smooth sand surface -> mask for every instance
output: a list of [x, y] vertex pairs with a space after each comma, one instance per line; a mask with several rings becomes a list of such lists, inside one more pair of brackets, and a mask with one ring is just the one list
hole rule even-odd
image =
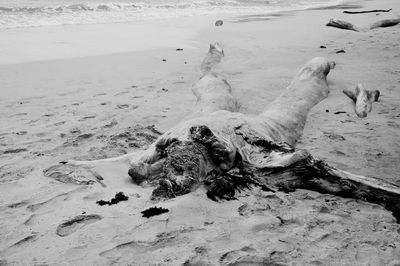
[[[362, 25], [381, 19], [400, 16], [399, 0], [353, 2], [365, 9], [394, 9], [390, 13], [354, 15], [343, 14], [341, 8], [324, 9], [269, 15], [222, 17], [225, 23], [222, 27], [213, 27], [214, 17], [190, 18], [192, 24], [177, 20], [168, 20], [167, 24], [176, 31], [168, 41], [166, 45], [154, 44], [165, 40], [149, 33], [161, 31], [150, 21], [146, 30], [152, 37], [132, 48], [121, 46], [100, 47], [90, 55], [88, 44], [74, 35], [72, 48], [56, 55], [43, 34], [41, 42], [50, 46], [35, 58], [22, 55], [13, 62], [9, 55], [0, 66], [0, 204], [0, 265], [182, 265], [308, 265], [400, 265], [400, 227], [390, 213], [380, 206], [359, 201], [303, 190], [287, 194], [264, 192], [255, 189], [242, 192], [236, 201], [213, 202], [206, 197], [204, 188], [174, 199], [156, 203], [149, 201], [152, 188], [133, 185], [127, 173], [128, 165], [121, 163], [108, 163], [95, 169], [104, 179], [98, 181], [87, 168], [75, 173], [75, 180], [86, 182], [90, 179], [96, 180], [92, 185], [65, 184], [42, 174], [44, 170], [66, 159], [94, 159], [110, 157], [144, 148], [163, 132], [188, 115], [195, 99], [190, 90], [191, 84], [198, 79], [200, 62], [206, 53], [210, 42], [219, 41], [225, 49], [225, 57], [216, 70], [228, 80], [242, 104], [242, 113], [258, 113], [285, 88], [304, 63], [315, 56], [323, 56], [336, 62], [336, 68], [328, 76], [331, 91], [330, 96], [312, 110], [298, 148], [304, 148], [335, 166], [358, 174], [377, 177], [400, 185], [399, 173], [400, 157], [400, 25], [361, 33], [325, 27], [330, 18], [344, 19]], [[355, 115], [351, 101], [341, 91], [346, 88], [353, 88], [360, 82], [368, 89], [380, 89], [381, 97], [367, 118], [361, 119]], [[98, 206], [96, 200], [109, 200], [120, 190], [130, 199], [111, 206]], [[168, 208], [169, 212], [146, 219], [139, 212], [153, 206]], [[101, 27], [91, 25], [101, 41]], [[83, 52], [75, 50], [81, 47], [80, 42], [85, 44]], [[123, 24], [113, 25], [125, 32]], [[346, 53], [335, 53], [342, 48]]]

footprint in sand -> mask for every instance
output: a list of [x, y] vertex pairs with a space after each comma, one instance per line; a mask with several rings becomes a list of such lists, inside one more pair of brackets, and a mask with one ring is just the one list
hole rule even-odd
[[116, 119], [112, 119], [109, 123], [104, 125], [103, 128], [110, 128], [116, 126], [118, 123]]
[[99, 93], [95, 95], [92, 97], [104, 96], [108, 94], [106, 93]]
[[8, 183], [17, 181], [18, 180], [25, 177], [29, 174], [34, 170], [34, 167], [30, 166], [28, 166], [22, 167], [15, 164], [7, 164], [0, 167], [0, 184]]
[[95, 135], [91, 133], [85, 133], [76, 137], [71, 139], [71, 138], [66, 141], [66, 142], [62, 145], [66, 147], [71, 146], [77, 146], [83, 141], [91, 138]]
[[103, 251], [99, 254], [100, 256], [110, 258], [119, 258], [126, 252], [132, 254], [143, 254], [148, 249], [147, 245], [145, 245], [136, 241], [128, 241], [130, 242], [123, 243], [118, 245], [111, 249]]
[[9, 205], [6, 206], [9, 208], [14, 208], [12, 209], [22, 207], [28, 204], [28, 201], [24, 200], [19, 202], [9, 204]]
[[79, 119], [78, 121], [84, 121], [88, 119], [92, 119], [96, 118], [96, 115], [88, 115], [90, 116], [86, 116]]
[[17, 132], [14, 134], [18, 135], [22, 136], [20, 135], [26, 135], [27, 133], [27, 131], [21, 131]]
[[129, 91], [123, 91], [121, 92], [117, 93], [113, 96], [119, 96], [129, 93]]
[[99, 215], [93, 214], [89, 215], [79, 215], [73, 218], [62, 223], [57, 227], [56, 234], [62, 237], [68, 236], [69, 235], [73, 233], [87, 225], [93, 223], [102, 219], [103, 218]]
[[69, 131], [69, 132], [73, 134], [77, 134], [81, 133], [81, 130], [79, 128], [75, 127], [73, 128]]
[[74, 193], [77, 193], [82, 191], [86, 188], [77, 188], [57, 195], [55, 195], [43, 201], [35, 203], [33, 203], [27, 206], [26, 209], [32, 212], [36, 212], [42, 210], [48, 211], [52, 208], [58, 208], [60, 205], [60, 203], [65, 201], [69, 199], [73, 196]]
[[119, 104], [121, 105], [117, 105], [117, 109], [125, 109], [129, 107], [129, 105], [127, 104]]
[[21, 116], [25, 116], [29, 114], [27, 113], [19, 113], [15, 114], [8, 117], [10, 118]]
[[257, 252], [252, 246], [246, 246], [238, 250], [232, 250], [225, 253], [221, 256], [219, 260], [220, 264], [225, 265], [233, 266], [246, 265], [272, 265], [277, 266], [282, 265], [286, 265], [285, 260], [282, 256], [275, 256], [275, 251], [268, 255], [259, 256], [258, 254], [253, 254]]
[[[37, 240], [37, 235], [38, 234], [34, 233], [33, 234], [23, 238], [12, 245], [8, 248], [6, 249], [8, 253], [11, 252], [17, 251], [22, 249], [28, 244]], [[0, 265], [2, 265], [1, 263]]]
[[61, 121], [56, 123], [55, 122], [54, 126], [58, 126], [62, 125], [66, 123], [66, 121]]
[[15, 149], [7, 149], [1, 152], [0, 153], [1, 154], [14, 154], [24, 152], [28, 150], [25, 148], [17, 148]]
[[340, 141], [344, 141], [345, 139], [344, 137], [338, 134], [331, 132], [323, 132], [326, 137], [332, 140]]
[[167, 247], [175, 246], [182, 243], [180, 240], [179, 235], [181, 233], [187, 232], [191, 232], [191, 230], [187, 231], [183, 228], [182, 230], [169, 232], [164, 232], [157, 235], [154, 240], [148, 241], [136, 241], [134, 240], [127, 242], [122, 243], [110, 249], [103, 251], [98, 255], [109, 258], [117, 259], [123, 257], [129, 256], [133, 254], [139, 255], [147, 252], [152, 250], [161, 249]]
[[88, 168], [81, 166], [76, 166], [65, 164], [58, 164], [60, 165], [55, 165], [48, 168], [43, 171], [44, 176], [52, 178], [60, 182], [65, 183], [70, 183], [80, 185], [88, 185], [93, 184], [97, 181], [102, 180], [101, 176]]

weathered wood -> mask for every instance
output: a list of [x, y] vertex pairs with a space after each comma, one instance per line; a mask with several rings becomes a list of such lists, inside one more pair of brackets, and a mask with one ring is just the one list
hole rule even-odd
[[231, 86], [226, 80], [219, 77], [215, 74], [211, 72], [214, 67], [219, 64], [224, 56], [224, 51], [221, 45], [217, 42], [210, 44], [209, 50], [201, 64], [202, 77], [198, 81], [193, 84], [192, 89], [193, 94], [196, 96], [197, 100], [192, 112], [195, 114], [206, 113], [211, 113], [220, 110], [225, 110], [233, 112], [237, 112], [240, 107], [235, 97], [233, 96]]
[[279, 139], [273, 139], [280, 142], [285, 142], [293, 146], [302, 135], [309, 111], [316, 105], [323, 100], [329, 95], [329, 89], [326, 78], [335, 65], [334, 61], [329, 61], [321, 57], [317, 57], [308, 61], [295, 76], [289, 86], [273, 101], [269, 104], [261, 115], [260, 121], [266, 121], [270, 124], [264, 129], [267, 133], [272, 126], [279, 135]]
[[[305, 150], [295, 150], [295, 145], [302, 133], [309, 111], [317, 104], [328, 96], [329, 89], [326, 77], [335, 64], [323, 58], [313, 58], [297, 74], [288, 88], [259, 115], [245, 115], [234, 111], [233, 92], [217, 74], [210, 74], [213, 67], [220, 62], [223, 55], [222, 46], [213, 44], [202, 65], [202, 77], [194, 86], [194, 93], [198, 99], [193, 114], [163, 134], [146, 150], [112, 159], [108, 159], [89, 162], [72, 162], [72, 164], [85, 164], [93, 166], [113, 161], [131, 159], [129, 174], [136, 184], [147, 183], [157, 187], [153, 190], [152, 199], [156, 200], [174, 197], [189, 193], [201, 185], [207, 186], [207, 196], [213, 200], [224, 199], [234, 199], [237, 191], [255, 186], [267, 191], [281, 190], [289, 192], [299, 188], [308, 189], [340, 196], [356, 198], [381, 205], [393, 212], [396, 218], [400, 220], [400, 187], [377, 179], [354, 175], [334, 168], [319, 160], [315, 159]], [[360, 84], [358, 91], [348, 93], [356, 104], [362, 90]], [[370, 100], [379, 97], [365, 92]]]
[[343, 11], [343, 13], [348, 14], [356, 14], [371, 13], [385, 12], [389, 12], [393, 9], [391, 7], [390, 9], [384, 10], [375, 10], [359, 11]]
[[346, 89], [342, 91], [346, 95], [354, 102], [355, 112], [359, 118], [364, 118], [366, 117], [368, 113], [372, 111], [372, 103], [376, 101], [378, 101], [380, 94], [379, 90], [370, 91], [365, 89], [362, 85], [363, 84], [358, 84], [355, 89], [355, 92]]
[[375, 22], [365, 27], [359, 27], [349, 22], [340, 20], [331, 19], [326, 26], [334, 27], [347, 30], [352, 30], [357, 32], [364, 31], [368, 31], [376, 28], [383, 27], [389, 27], [394, 26], [400, 23], [400, 18], [395, 18], [397, 19], [386, 19]]
[[224, 56], [224, 52], [222, 46], [217, 42], [210, 44], [209, 50], [201, 64], [200, 68], [203, 75], [204, 75], [210, 72], [213, 67], [221, 62], [221, 61]]
[[[257, 186], [266, 191], [274, 191], [278, 190], [289, 192], [299, 189], [307, 189], [339, 196], [358, 199], [380, 205], [392, 212], [395, 218], [400, 222], [400, 187], [378, 179], [356, 175], [340, 170], [328, 165], [324, 161], [313, 158], [306, 150], [293, 151], [284, 146], [277, 148], [278, 144], [260, 141], [253, 145], [265, 148], [260, 152], [264, 159], [263, 164], [257, 165], [243, 158], [238, 154], [232, 167], [225, 171], [211, 170], [203, 180], [198, 174], [190, 175], [199, 181], [189, 177], [181, 178], [179, 183], [174, 180], [167, 186], [161, 186], [156, 190], [158, 197], [170, 198], [190, 192], [193, 188], [193, 184], [201, 182], [207, 186], [207, 196], [214, 200], [223, 199], [227, 200], [234, 199], [237, 192], [243, 189], [249, 189], [253, 186]], [[172, 156], [179, 159], [181, 163], [178, 169], [187, 164], [182, 159], [187, 157], [175, 151]], [[176, 162], [167, 167], [176, 168]], [[210, 133], [206, 133], [205, 139], [209, 137]], [[190, 160], [191, 164], [197, 160]], [[188, 167], [192, 170], [197, 167]]]
[[326, 26], [339, 28], [342, 29], [348, 30], [352, 30], [357, 32], [360, 31], [360, 28], [359, 28], [352, 24], [352, 23], [340, 20], [331, 19]]
[[381, 27], [389, 27], [394, 26], [400, 23], [400, 18], [396, 18], [398, 19], [389, 19], [381, 20], [371, 24], [369, 27], [369, 29], [373, 29]]

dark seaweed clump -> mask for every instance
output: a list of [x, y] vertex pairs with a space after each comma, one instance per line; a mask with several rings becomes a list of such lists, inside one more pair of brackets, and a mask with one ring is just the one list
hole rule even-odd
[[149, 218], [153, 216], [159, 215], [163, 213], [169, 212], [169, 210], [161, 207], [152, 207], [150, 208], [145, 210], [140, 213], [142, 213], [142, 217]]
[[102, 200], [95, 202], [101, 206], [106, 205], [111, 205], [119, 203], [121, 201], [126, 201], [130, 198], [127, 196], [125, 196], [123, 192], [118, 192], [115, 196], [114, 198], [109, 201], [106, 201]]

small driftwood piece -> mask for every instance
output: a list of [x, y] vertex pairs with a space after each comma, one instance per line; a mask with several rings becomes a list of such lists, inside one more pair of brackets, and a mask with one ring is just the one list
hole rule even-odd
[[383, 27], [389, 27], [394, 26], [400, 23], [400, 18], [395, 18], [397, 19], [387, 19], [378, 21], [373, 23], [368, 26], [364, 27], [360, 27], [353, 24], [349, 22], [340, 20], [332, 19], [326, 25], [326, 26], [340, 28], [340, 29], [351, 30], [358, 32], [368, 31], [376, 28]]
[[348, 90], [343, 90], [343, 93], [351, 99], [352, 99], [355, 105], [355, 112], [359, 118], [365, 118], [370, 111], [371, 113], [372, 107], [372, 103], [378, 101], [380, 95], [380, 91], [378, 90], [371, 91], [367, 90], [360, 84], [358, 84], [355, 89], [355, 92]]
[[391, 7], [390, 9], [384, 10], [375, 10], [359, 11], [343, 11], [343, 13], [348, 14], [356, 14], [371, 13], [387, 12], [389, 12], [393, 9]]

